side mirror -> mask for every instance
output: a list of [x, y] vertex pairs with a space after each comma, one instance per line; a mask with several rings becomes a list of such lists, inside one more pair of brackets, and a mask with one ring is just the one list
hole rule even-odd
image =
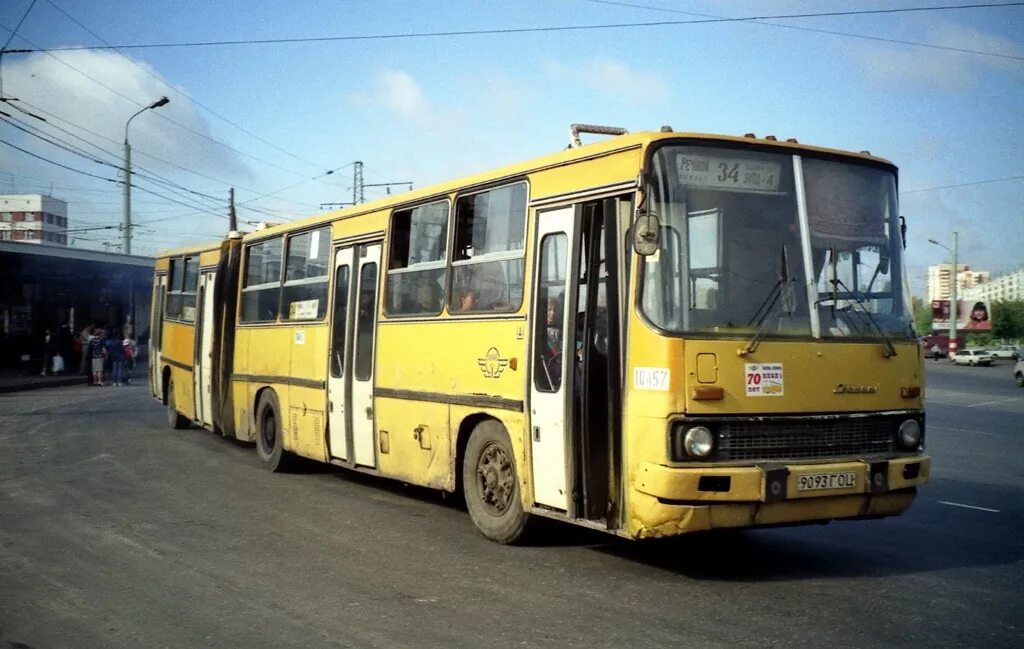
[[636, 253], [642, 256], [649, 256], [657, 252], [660, 246], [660, 234], [661, 228], [660, 221], [656, 215], [650, 212], [639, 212], [634, 222], [633, 233], [633, 247]]

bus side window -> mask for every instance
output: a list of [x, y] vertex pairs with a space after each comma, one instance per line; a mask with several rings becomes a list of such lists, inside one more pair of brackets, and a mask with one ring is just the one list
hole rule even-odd
[[281, 280], [282, 250], [283, 238], [279, 236], [249, 246], [246, 257], [240, 322], [264, 322], [275, 321], [278, 315]]
[[442, 311], [449, 211], [450, 202], [446, 199], [407, 210], [396, 211], [392, 216], [389, 257], [386, 281], [385, 314], [390, 315], [439, 315]]
[[526, 218], [527, 186], [523, 181], [514, 184], [460, 197], [456, 201], [452, 271], [452, 293], [449, 298], [448, 310], [452, 313], [499, 311], [515, 311], [521, 306], [523, 297], [525, 224]]

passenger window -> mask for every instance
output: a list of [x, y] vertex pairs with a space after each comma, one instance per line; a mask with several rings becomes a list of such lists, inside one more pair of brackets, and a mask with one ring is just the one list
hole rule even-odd
[[515, 184], [459, 198], [456, 205], [452, 290], [448, 307], [451, 313], [462, 313], [517, 310], [522, 302], [523, 290], [524, 250], [527, 186], [525, 182]]
[[363, 265], [360, 271], [358, 304], [359, 308], [356, 326], [356, 343], [355, 376], [357, 380], [364, 381], [369, 380], [372, 376], [374, 336], [374, 328], [377, 306], [376, 302], [377, 264], [372, 262]]
[[191, 322], [195, 321], [196, 294], [198, 279], [198, 257], [193, 256], [170, 260], [170, 284], [167, 292], [165, 313], [166, 317]]
[[449, 200], [442, 200], [408, 210], [396, 211], [392, 217], [390, 238], [389, 263], [387, 275], [385, 312], [389, 315], [438, 315], [442, 310], [449, 210]]
[[249, 247], [246, 260], [245, 279], [242, 291], [242, 301], [241, 322], [269, 322], [277, 319], [279, 303], [281, 278], [281, 257], [282, 237], [275, 237]]
[[180, 316], [182, 320], [189, 322], [194, 322], [196, 317], [196, 296], [198, 288], [198, 280], [199, 276], [198, 263], [198, 257], [185, 257], [182, 264], [183, 272], [183, 284], [181, 288], [181, 303]]
[[543, 392], [557, 392], [562, 385], [564, 340], [566, 267], [567, 261], [567, 235], [563, 233], [546, 235], [541, 242], [538, 273], [539, 281], [535, 309], [535, 328], [534, 379], [536, 388]]
[[285, 267], [285, 280], [282, 291], [282, 318], [286, 320], [321, 320], [326, 312], [328, 288], [328, 268], [327, 264], [330, 248], [330, 228], [326, 227], [289, 237], [287, 244], [288, 249]]
[[349, 289], [349, 266], [345, 265], [337, 267], [335, 282], [334, 306], [333, 310], [332, 327], [331, 355], [330, 364], [332, 377], [339, 378], [343, 376], [344, 369], [345, 340], [347, 328]]
[[180, 296], [177, 294], [183, 285], [182, 264], [180, 259], [170, 259], [169, 263], [168, 284], [165, 295], [165, 317], [175, 319], [179, 317], [181, 308]]

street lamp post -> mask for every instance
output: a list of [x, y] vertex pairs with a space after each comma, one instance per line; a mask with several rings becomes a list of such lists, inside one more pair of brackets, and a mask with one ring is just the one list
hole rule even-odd
[[169, 103], [169, 99], [165, 96], [135, 113], [127, 120], [125, 127], [124, 150], [124, 176], [122, 237], [124, 254], [131, 254], [131, 167], [131, 150], [128, 138], [128, 127], [133, 119], [147, 110], [158, 108]]
[[929, 242], [945, 249], [952, 253], [952, 284], [950, 294], [950, 312], [949, 341], [948, 354], [950, 358], [954, 357], [957, 351], [957, 305], [957, 287], [958, 265], [957, 253], [958, 249], [958, 232], [953, 231], [953, 247], [951, 249], [944, 245], [933, 239], [928, 239]]

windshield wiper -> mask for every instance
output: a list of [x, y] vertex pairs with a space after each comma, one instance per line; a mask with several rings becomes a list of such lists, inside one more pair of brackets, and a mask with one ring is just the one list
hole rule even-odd
[[[883, 343], [885, 357], [889, 358], [897, 355], [896, 349], [888, 338], [884, 333], [871, 312], [864, 306], [865, 298], [858, 292], [850, 290], [837, 276], [835, 281], [836, 285], [841, 286], [847, 295], [851, 297], [851, 303], [861, 308], [861, 311], [867, 318], [869, 322]], [[833, 309], [835, 303], [833, 301]]]
[[[791, 285], [798, 278], [790, 276], [787, 247], [783, 245], [781, 249], [780, 270], [780, 278], [772, 287], [747, 324], [749, 325], [757, 323], [755, 332], [750, 341], [738, 352], [741, 357], [755, 351], [769, 324], [777, 314], [785, 310], [786, 314], [791, 314], [794, 310]], [[778, 309], [772, 309], [782, 296], [782, 300]]]

